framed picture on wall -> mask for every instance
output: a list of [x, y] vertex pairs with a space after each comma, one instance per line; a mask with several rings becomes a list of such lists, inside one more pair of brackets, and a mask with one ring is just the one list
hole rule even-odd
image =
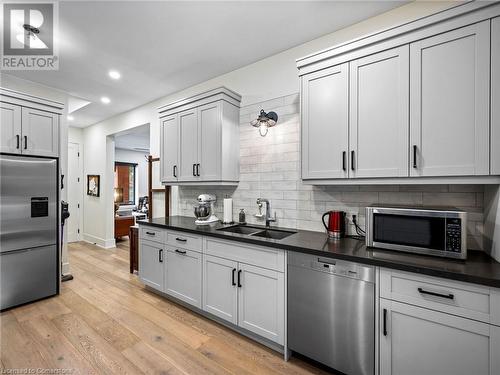
[[100, 175], [87, 175], [87, 195], [92, 196], [99, 197], [100, 195]]

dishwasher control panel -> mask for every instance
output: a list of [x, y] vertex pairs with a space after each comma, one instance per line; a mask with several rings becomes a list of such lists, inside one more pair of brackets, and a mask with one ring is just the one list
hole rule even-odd
[[337, 259], [314, 256], [308, 254], [296, 253], [289, 253], [288, 258], [288, 264], [331, 274], [374, 283], [375, 281], [375, 267]]

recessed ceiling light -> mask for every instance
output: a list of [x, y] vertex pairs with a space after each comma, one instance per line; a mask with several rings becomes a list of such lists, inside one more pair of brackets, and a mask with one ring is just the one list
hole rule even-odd
[[109, 104], [110, 103], [110, 99], [107, 97], [101, 97], [101, 102], [105, 104]]
[[117, 80], [121, 78], [121, 74], [117, 71], [115, 70], [110, 70], [109, 73], [108, 73], [111, 78]]
[[70, 115], [68, 115], [67, 118], [67, 120], [72, 121], [74, 120], [74, 117]]

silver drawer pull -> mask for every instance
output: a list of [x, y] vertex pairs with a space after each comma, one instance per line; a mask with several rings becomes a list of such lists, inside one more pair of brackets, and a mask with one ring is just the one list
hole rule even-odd
[[148, 236], [149, 235], [155, 236], [155, 233], [153, 232], [147, 232], [149, 231], [145, 232]]
[[184, 238], [182, 238], [176, 237], [176, 239], [175, 237], [176, 241], [185, 242], [188, 240]]
[[176, 249], [175, 252], [179, 254], [186, 255], [186, 251], [182, 251], [178, 249]]
[[451, 294], [443, 294], [430, 291], [427, 291], [419, 287], [418, 290], [419, 293], [443, 298], [454, 300], [454, 295], [450, 293]]

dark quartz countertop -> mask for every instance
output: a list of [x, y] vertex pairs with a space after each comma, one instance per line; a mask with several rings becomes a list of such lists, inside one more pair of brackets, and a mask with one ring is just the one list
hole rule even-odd
[[[196, 225], [193, 217], [177, 216], [169, 217], [138, 221], [139, 224], [221, 238], [246, 243], [264, 246], [340, 259], [411, 272], [500, 288], [500, 263], [481, 251], [468, 250], [467, 261], [435, 257], [366, 247], [364, 241], [349, 237], [338, 240], [329, 240], [325, 233], [274, 227], [270, 229], [279, 229], [297, 232], [281, 240], [277, 240], [240, 234], [221, 231], [217, 229], [230, 226], [219, 223], [214, 223], [207, 225]], [[264, 230], [264, 226], [259, 226]]]

